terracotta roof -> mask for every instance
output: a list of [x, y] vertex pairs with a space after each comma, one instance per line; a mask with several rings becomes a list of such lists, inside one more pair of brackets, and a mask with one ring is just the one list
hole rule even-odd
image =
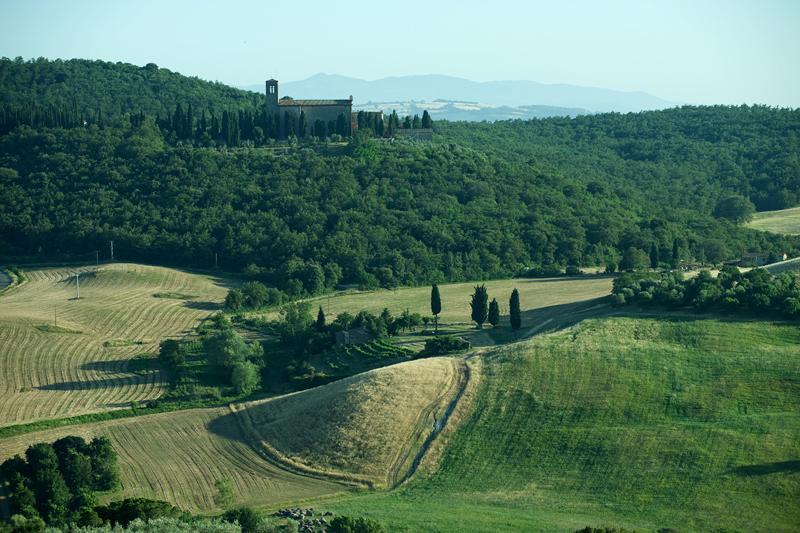
[[344, 105], [351, 105], [352, 101], [348, 99], [306, 99], [302, 100], [298, 99], [287, 99], [280, 99], [277, 103], [281, 106], [321, 106]]

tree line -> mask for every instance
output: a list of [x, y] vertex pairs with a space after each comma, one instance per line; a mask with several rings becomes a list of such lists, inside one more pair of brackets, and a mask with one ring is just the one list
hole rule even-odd
[[614, 280], [612, 294], [616, 305], [634, 304], [644, 306], [660, 306], [670, 308], [691, 308], [698, 311], [716, 310], [726, 313], [747, 313], [760, 316], [768, 315], [795, 318], [800, 317], [800, 277], [792, 273], [771, 274], [766, 270], [758, 268], [742, 273], [734, 266], [724, 266], [716, 277], [704, 269], [696, 277], [686, 278], [679, 272], [639, 272], [625, 273]]

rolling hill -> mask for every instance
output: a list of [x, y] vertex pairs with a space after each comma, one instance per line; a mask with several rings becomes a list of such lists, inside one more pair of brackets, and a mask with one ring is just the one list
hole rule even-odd
[[[131, 403], [157, 398], [164, 390], [165, 382], [153, 361], [159, 342], [165, 338], [182, 336], [217, 308], [224, 298], [228, 281], [212, 276], [192, 274], [173, 269], [124, 263], [115, 263], [92, 267], [35, 268], [25, 271], [29, 281], [4, 293], [0, 298], [0, 373], [0, 426], [130, 407]], [[80, 272], [80, 300], [76, 299], [75, 272]]]
[[439, 463], [396, 491], [351, 497], [323, 504], [337, 512], [361, 514], [382, 520], [394, 530], [455, 531], [575, 530], [588, 525], [642, 529], [794, 531], [800, 516], [794, 503], [800, 495], [800, 430], [798, 330], [794, 325], [662, 317], [592, 319], [564, 332], [490, 350], [482, 360], [484, 369], [468, 409], [458, 413], [461, 423], [443, 433], [446, 442]]

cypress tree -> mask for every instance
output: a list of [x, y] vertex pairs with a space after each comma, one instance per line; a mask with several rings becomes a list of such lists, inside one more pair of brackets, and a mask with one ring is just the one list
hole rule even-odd
[[306, 137], [307, 133], [307, 122], [305, 112], [301, 110], [299, 118], [298, 137], [302, 138]]
[[482, 329], [483, 325], [486, 321], [488, 312], [487, 305], [488, 307], [488, 292], [484, 284], [475, 287], [475, 291], [472, 296], [471, 304], [471, 317], [474, 322], [476, 322], [478, 329]]
[[431, 128], [432, 126], [432, 120], [427, 110], [426, 109], [423, 113], [422, 120], [422, 128]]
[[317, 317], [315, 324], [316, 331], [321, 332], [325, 331], [326, 325], [326, 318], [322, 306], [319, 306]]
[[435, 333], [438, 333], [438, 316], [441, 311], [441, 300], [439, 290], [437, 284], [433, 284], [431, 290], [431, 311], [434, 316]]
[[493, 298], [489, 305], [488, 314], [488, 321], [494, 328], [498, 325], [500, 321], [500, 313], [499, 306], [495, 298]]
[[510, 299], [509, 306], [509, 313], [511, 326], [514, 331], [519, 330], [521, 326], [521, 322], [520, 299], [518, 290], [515, 288], [512, 292]]
[[677, 268], [680, 262], [680, 254], [679, 243], [678, 239], [674, 239], [673, 243], [672, 254], [672, 267]]
[[659, 265], [659, 253], [657, 243], [652, 243], [649, 256], [650, 260], [650, 265], [652, 269], [657, 269]]

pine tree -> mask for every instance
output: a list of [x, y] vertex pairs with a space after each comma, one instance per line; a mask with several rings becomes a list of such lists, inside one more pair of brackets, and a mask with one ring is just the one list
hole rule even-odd
[[412, 128], [417, 129], [421, 128], [421, 121], [419, 115], [415, 114], [412, 120]]
[[512, 292], [510, 299], [509, 306], [509, 314], [511, 326], [514, 331], [519, 330], [521, 326], [521, 322], [520, 299], [518, 290], [515, 288]]
[[411, 117], [407, 115], [404, 119], [402, 128], [405, 129], [411, 129], [412, 126]]
[[315, 324], [316, 331], [321, 332], [325, 331], [326, 325], [326, 318], [322, 306], [319, 306], [317, 317]]
[[441, 301], [439, 290], [437, 284], [433, 284], [431, 290], [431, 304], [430, 302], [431, 311], [434, 316], [434, 320], [435, 334], [438, 333], [438, 316], [442, 310]]
[[499, 305], [494, 297], [489, 304], [488, 315], [488, 321], [494, 328], [498, 325], [500, 321], [500, 314]]
[[478, 329], [482, 329], [483, 325], [486, 321], [488, 312], [487, 305], [488, 307], [488, 292], [484, 284], [475, 287], [475, 291], [472, 296], [471, 304], [471, 317], [474, 322], [476, 322]]

